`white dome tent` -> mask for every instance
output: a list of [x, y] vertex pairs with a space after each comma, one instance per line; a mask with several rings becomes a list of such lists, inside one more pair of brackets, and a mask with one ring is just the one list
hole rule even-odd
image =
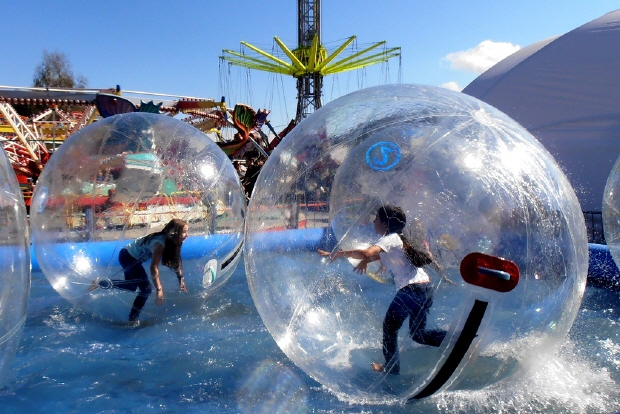
[[589, 230], [590, 256], [588, 283], [620, 290], [620, 272], [606, 246], [596, 243], [604, 243], [601, 212], [606, 181], [620, 153], [620, 10], [615, 10], [560, 36], [543, 40], [522, 49], [492, 67], [467, 86], [463, 92], [495, 106], [516, 120], [538, 139], [556, 159], [567, 175], [581, 203]]
[[612, 168], [620, 153], [620, 10], [616, 10], [558, 37], [547, 39], [524, 48], [500, 62], [473, 81], [463, 92], [489, 103], [509, 115], [530, 131], [551, 153], [564, 170], [576, 192], [584, 212], [600, 216], [605, 185]]

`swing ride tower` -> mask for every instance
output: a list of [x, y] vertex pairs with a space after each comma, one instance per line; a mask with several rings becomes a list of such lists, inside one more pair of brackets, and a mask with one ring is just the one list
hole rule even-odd
[[[293, 51], [298, 60], [307, 67], [309, 63], [313, 41], [316, 37], [318, 45], [321, 45], [320, 0], [298, 0], [298, 48]], [[302, 75], [297, 77], [297, 102], [296, 121], [306, 118], [310, 113], [322, 106], [321, 100], [323, 76], [318, 72], [304, 72]], [[315, 56], [315, 60], [324, 61], [327, 55], [325, 49], [321, 46], [314, 52], [319, 56]]]
[[320, 0], [298, 0], [298, 46], [291, 51], [278, 37], [274, 37], [274, 41], [284, 54], [282, 59], [241, 40], [242, 52], [236, 52], [229, 50], [224, 50], [221, 59], [237, 66], [296, 77], [297, 87], [297, 104], [296, 121], [300, 122], [315, 110], [323, 106], [321, 101], [323, 81], [325, 76], [363, 68], [372, 65], [386, 62], [391, 58], [400, 56], [400, 47], [386, 48], [386, 41], [377, 42], [360, 51], [347, 51], [348, 47], [354, 42], [356, 36], [351, 37], [333, 51], [328, 51], [321, 42], [321, 13]]

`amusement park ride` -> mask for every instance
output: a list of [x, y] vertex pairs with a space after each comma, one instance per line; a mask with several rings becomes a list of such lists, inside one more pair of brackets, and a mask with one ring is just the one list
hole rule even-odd
[[[183, 98], [145, 102], [141, 97], [154, 94], [127, 91], [121, 95], [120, 88], [103, 90], [1, 87], [0, 89], [0, 144], [12, 165], [21, 187], [27, 207], [29, 207], [35, 183], [51, 154], [63, 143], [66, 138], [96, 120], [118, 114], [132, 112], [144, 112], [159, 113], [173, 116], [181, 114], [183, 121], [189, 123], [209, 136], [233, 159], [242, 160], [253, 148], [266, 157], [288, 130], [279, 133], [273, 132], [276, 139], [271, 140], [260, 130], [267, 121], [268, 110], [255, 111], [247, 105], [238, 104], [232, 109], [227, 109], [224, 97], [220, 101], [198, 98]], [[222, 138], [222, 129], [235, 129], [235, 138], [225, 143]], [[16, 109], [28, 106], [36, 114], [28, 117], [20, 115]], [[159, 97], [172, 98], [160, 94]]]
[[[394, 57], [400, 57], [400, 47], [386, 48], [386, 41], [374, 43], [362, 50], [348, 47], [355, 41], [356, 36], [352, 36], [333, 51], [328, 51], [321, 41], [321, 13], [320, 0], [298, 0], [298, 47], [291, 51], [277, 36], [274, 40], [284, 55], [280, 57], [262, 50], [246, 42], [241, 41], [242, 49], [241, 53], [228, 50], [224, 50], [221, 59], [233, 65], [295, 77], [297, 81], [297, 109], [295, 121], [299, 123], [315, 110], [321, 107], [323, 80], [325, 76], [363, 68], [380, 63], [384, 63]], [[283, 60], [288, 58], [290, 63]]]
[[[121, 91], [119, 85], [114, 89], [72, 89], [32, 88], [0, 86], [0, 142], [16, 173], [28, 208], [38, 176], [53, 152], [63, 143], [66, 138], [97, 119], [128, 112], [149, 112], [175, 116], [201, 130], [217, 143], [232, 160], [240, 174], [248, 198], [263, 161], [284, 137], [302, 120], [321, 106], [322, 87], [324, 76], [362, 68], [400, 56], [400, 48], [385, 48], [385, 42], [378, 42], [360, 51], [348, 47], [355, 41], [355, 35], [331, 52], [321, 43], [320, 0], [298, 0], [298, 47], [291, 51], [278, 37], [273, 38], [282, 52], [270, 54], [244, 42], [242, 54], [225, 49], [220, 59], [232, 65], [296, 77], [297, 83], [297, 115], [281, 132], [276, 132], [268, 120], [269, 110], [255, 110], [246, 104], [237, 104], [231, 109], [227, 107], [224, 97], [220, 100], [186, 97], [130, 91]], [[233, 140], [224, 140], [222, 131], [233, 131]], [[20, 108], [22, 113], [35, 113], [30, 116], [19, 115]], [[261, 129], [266, 125], [269, 131], [266, 135]]]

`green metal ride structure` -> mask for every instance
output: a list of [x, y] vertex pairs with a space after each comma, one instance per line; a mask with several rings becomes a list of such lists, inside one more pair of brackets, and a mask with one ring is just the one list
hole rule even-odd
[[[320, 0], [298, 0], [298, 47], [291, 50], [276, 36], [273, 40], [289, 60], [288, 62], [242, 40], [241, 44], [244, 49], [244, 54], [230, 50], [224, 50], [221, 59], [237, 66], [296, 77], [297, 83], [297, 105], [296, 118], [297, 124], [314, 111], [322, 106], [321, 98], [324, 77], [330, 75], [363, 68], [368, 66], [386, 62], [391, 58], [400, 57], [400, 47], [386, 48], [386, 41], [377, 42], [359, 51], [347, 48], [355, 41], [356, 36], [352, 36], [333, 51], [328, 51], [321, 42], [321, 21]], [[252, 51], [246, 54], [245, 49]]]

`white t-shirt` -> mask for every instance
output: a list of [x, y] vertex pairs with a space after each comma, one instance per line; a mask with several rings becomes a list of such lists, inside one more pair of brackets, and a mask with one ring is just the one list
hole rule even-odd
[[391, 272], [394, 278], [395, 283], [398, 290], [412, 283], [425, 283], [430, 282], [430, 278], [422, 268], [418, 268], [411, 263], [406, 256], [403, 247], [403, 243], [400, 237], [397, 233], [392, 233], [382, 237], [374, 244], [378, 246], [384, 251], [379, 253], [380, 258], [383, 265], [386, 270]]

